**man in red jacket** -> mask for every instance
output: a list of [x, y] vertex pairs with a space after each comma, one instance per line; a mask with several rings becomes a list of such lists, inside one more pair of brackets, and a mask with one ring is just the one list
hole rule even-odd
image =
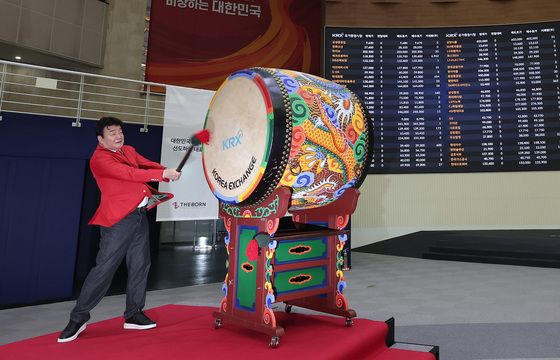
[[124, 144], [124, 136], [122, 130], [122, 121], [113, 117], [103, 117], [98, 121], [96, 131], [99, 143], [90, 160], [90, 168], [101, 192], [100, 204], [89, 225], [100, 225], [100, 243], [95, 265], [86, 278], [75, 306], [70, 315], [70, 321], [58, 338], [58, 342], [68, 342], [76, 339], [81, 332], [85, 330], [86, 324], [90, 317], [90, 312], [100, 301], [109, 289], [114, 274], [125, 256], [128, 274], [126, 293], [126, 308], [124, 314], [124, 329], [148, 329], [156, 327], [156, 323], [146, 316], [142, 310], [145, 304], [147, 278], [150, 266], [150, 251], [148, 225], [145, 211], [171, 198], [171, 194], [159, 193], [145, 182], [159, 182], [179, 179], [182, 174], [174, 169], [168, 169], [143, 157], [132, 147]]

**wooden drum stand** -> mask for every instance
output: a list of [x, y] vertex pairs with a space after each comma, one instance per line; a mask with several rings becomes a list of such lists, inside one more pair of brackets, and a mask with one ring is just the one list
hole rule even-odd
[[270, 347], [276, 348], [279, 344], [279, 337], [284, 334], [284, 328], [278, 324], [272, 307], [274, 303], [285, 302], [285, 312], [290, 312], [292, 305], [345, 317], [347, 326], [351, 326], [355, 311], [348, 308], [348, 302], [343, 293], [346, 286], [343, 271], [343, 250], [348, 230], [343, 231], [356, 207], [360, 191], [353, 188], [347, 189], [340, 198], [323, 207], [291, 211], [296, 230], [277, 232], [280, 219], [287, 213], [291, 197], [291, 188], [279, 187], [268, 198], [256, 205], [244, 207], [219, 203], [219, 216], [223, 219], [228, 234], [226, 238], [229, 266], [222, 290], [224, 295], [218, 311], [213, 312], [216, 329], [224, 324], [231, 323], [255, 330], [271, 336]]

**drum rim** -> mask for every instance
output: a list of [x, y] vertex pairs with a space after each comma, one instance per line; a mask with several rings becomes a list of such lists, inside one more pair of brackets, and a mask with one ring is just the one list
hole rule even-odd
[[369, 173], [369, 169], [373, 158], [373, 145], [374, 137], [373, 130], [374, 132], [373, 123], [370, 114], [367, 108], [362, 104], [364, 104], [361, 98], [357, 96], [354, 92], [349, 89], [348, 90], [359, 106], [364, 116], [364, 120], [366, 121], [367, 134], [366, 135], [366, 143], [367, 147], [366, 151], [366, 157], [364, 160], [362, 172], [356, 181], [353, 187], [357, 189], [362, 185], [366, 178]]

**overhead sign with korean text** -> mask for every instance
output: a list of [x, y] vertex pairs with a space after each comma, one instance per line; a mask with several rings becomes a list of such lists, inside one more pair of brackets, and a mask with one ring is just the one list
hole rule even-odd
[[254, 67], [282, 68], [320, 75], [321, 34], [322, 28], [322, 4], [321, 0], [161, 0], [152, 0], [151, 7], [146, 73], [146, 81], [215, 90], [229, 75], [237, 70]]

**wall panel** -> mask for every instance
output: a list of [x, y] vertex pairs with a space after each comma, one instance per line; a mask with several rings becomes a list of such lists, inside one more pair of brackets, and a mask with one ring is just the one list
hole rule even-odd
[[[86, 225], [99, 203], [99, 193], [90, 172], [86, 168], [97, 143], [95, 132], [95, 121], [83, 120], [80, 128], [71, 127], [72, 119], [3, 112], [0, 124], [0, 206], [0, 308], [10, 306], [70, 298], [73, 293], [76, 276], [79, 287], [94, 262], [99, 238], [98, 227]], [[124, 129], [126, 143], [132, 145], [144, 156], [157, 162], [160, 158], [162, 127], [150, 127], [147, 133], [140, 132], [141, 125], [125, 124]], [[152, 213], [150, 219], [152, 243], [158, 244], [158, 226]]]

